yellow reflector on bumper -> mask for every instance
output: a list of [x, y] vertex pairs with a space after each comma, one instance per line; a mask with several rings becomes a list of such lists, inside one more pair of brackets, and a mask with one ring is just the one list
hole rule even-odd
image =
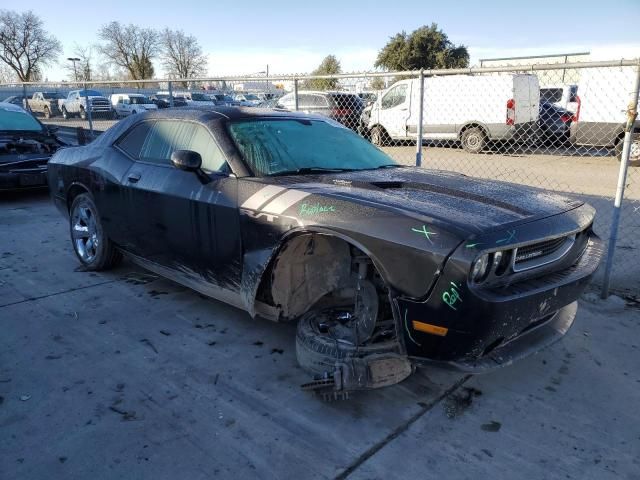
[[413, 321], [412, 323], [415, 330], [424, 332], [440, 336], [444, 336], [448, 333], [448, 328], [443, 327], [421, 322], [417, 321]]

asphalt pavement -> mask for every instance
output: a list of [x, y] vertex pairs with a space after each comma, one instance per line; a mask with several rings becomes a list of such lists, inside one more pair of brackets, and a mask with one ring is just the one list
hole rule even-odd
[[299, 389], [309, 378], [295, 363], [294, 326], [251, 319], [247, 314], [139, 269], [126, 261], [115, 271], [95, 273], [80, 270], [71, 248], [67, 223], [50, 204], [46, 191], [0, 195], [0, 479], [66, 479], [353, 478], [636, 479], [640, 477], [640, 340], [640, 310], [615, 296], [604, 302], [591, 292], [582, 301], [574, 328], [558, 344], [514, 366], [475, 378], [425, 367], [397, 386], [352, 395], [350, 400], [327, 403]]

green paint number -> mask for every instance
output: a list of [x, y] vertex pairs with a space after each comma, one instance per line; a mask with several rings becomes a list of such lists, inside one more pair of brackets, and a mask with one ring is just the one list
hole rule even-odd
[[452, 310], [457, 310], [456, 305], [458, 302], [463, 303], [458, 289], [459, 286], [452, 282], [450, 282], [451, 286], [447, 291], [443, 292], [442, 297], [443, 302], [449, 306]]

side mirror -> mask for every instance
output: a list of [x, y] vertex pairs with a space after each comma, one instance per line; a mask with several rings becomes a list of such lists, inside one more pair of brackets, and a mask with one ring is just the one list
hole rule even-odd
[[179, 169], [186, 171], [190, 171], [195, 172], [200, 170], [202, 163], [201, 155], [195, 151], [187, 150], [175, 150], [171, 155], [171, 160], [174, 166]]

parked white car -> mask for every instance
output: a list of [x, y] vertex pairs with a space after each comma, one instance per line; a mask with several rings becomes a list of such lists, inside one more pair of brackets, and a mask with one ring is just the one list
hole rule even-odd
[[254, 107], [261, 103], [262, 100], [257, 96], [249, 93], [243, 94], [234, 94], [234, 100], [239, 102], [240, 106]]
[[124, 117], [132, 114], [141, 113], [148, 110], [157, 110], [158, 107], [146, 96], [141, 94], [113, 94], [111, 97], [111, 103], [115, 112], [117, 117]]
[[[202, 105], [208, 105], [210, 106], [215, 104], [211, 98], [208, 92], [200, 91], [174, 91], [173, 93], [174, 97], [180, 97], [184, 98], [187, 104]], [[166, 92], [157, 92], [160, 93], [169, 93], [165, 91]]]
[[[620, 68], [595, 68], [582, 70], [577, 95], [577, 108], [570, 129], [570, 141], [577, 145], [583, 146], [614, 147], [617, 157], [621, 155], [623, 146], [624, 130], [627, 119], [627, 110], [633, 96], [633, 89], [636, 72], [634, 67], [624, 67]], [[640, 162], [640, 118], [637, 118], [634, 125], [634, 134], [629, 159], [633, 162]]]
[[[539, 112], [540, 90], [537, 76], [528, 74], [499, 75], [461, 75], [424, 78], [423, 126], [424, 140], [459, 140], [466, 151], [480, 153], [490, 140], [525, 139], [535, 132]], [[416, 140], [419, 112], [419, 79], [409, 79], [397, 82], [381, 94], [372, 106], [368, 125], [372, 143], [383, 146], [393, 140]]]

